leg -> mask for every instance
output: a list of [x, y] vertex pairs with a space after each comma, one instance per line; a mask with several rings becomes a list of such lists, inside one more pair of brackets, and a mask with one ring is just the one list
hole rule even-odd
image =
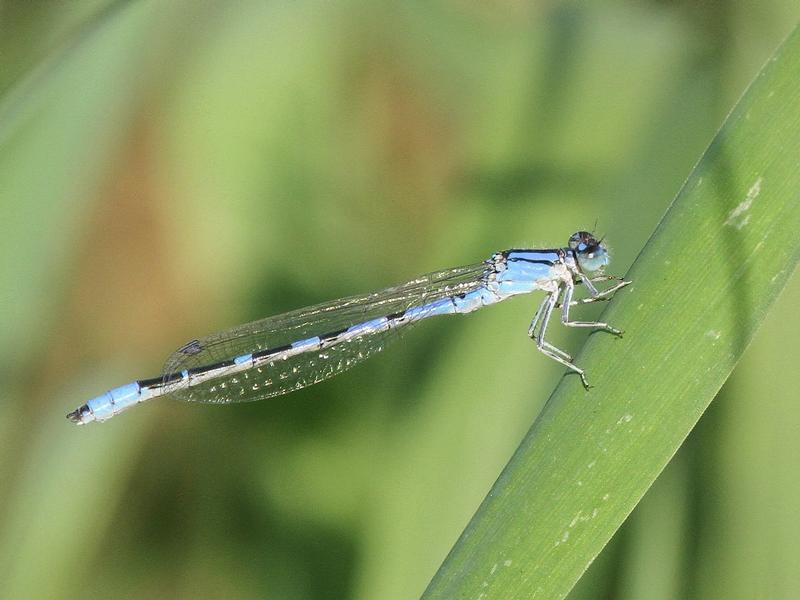
[[[537, 349], [547, 356], [578, 374], [581, 378], [582, 383], [587, 390], [590, 387], [586, 379], [584, 371], [574, 364], [570, 355], [546, 342], [544, 338], [549, 319], [560, 295], [560, 289], [549, 294], [542, 303], [536, 314], [529, 330], [529, 335], [534, 338], [537, 344]], [[541, 323], [538, 334], [534, 334], [535, 326], [541, 319]]]
[[591, 282], [610, 281], [618, 281], [620, 282], [625, 280], [621, 277], [612, 275], [599, 275], [591, 278], [590, 279]]
[[[599, 298], [611, 296], [620, 289], [632, 283], [631, 281], [627, 281], [615, 276], [601, 276], [593, 278], [589, 278], [580, 272], [578, 271], [574, 273], [587, 287], [592, 298]], [[606, 281], [609, 280], [616, 280], [618, 283], [601, 292], [593, 285], [592, 281]]]
[[[572, 295], [574, 287], [568, 283], [565, 288], [563, 301], [561, 307], [562, 314], [561, 319], [563, 325], [570, 327], [589, 327], [601, 329], [609, 332], [620, 337], [623, 332], [603, 322], [589, 321], [571, 321], [569, 318], [569, 311], [572, 304]], [[599, 294], [592, 299], [600, 300]], [[617, 289], [622, 286], [618, 285], [613, 287]], [[628, 282], [622, 282], [627, 285]]]
[[[627, 281], [620, 277], [611, 275], [602, 275], [590, 278], [585, 277], [582, 273], [578, 272], [574, 274], [579, 278], [579, 282], [585, 282], [591, 295], [587, 298], [576, 300], [574, 301], [570, 300], [569, 306], [581, 305], [601, 301], [609, 301], [614, 292], [632, 283], [631, 281]], [[601, 292], [592, 284], [593, 282], [604, 281], [613, 281], [619, 282], [617, 284]], [[562, 303], [558, 303], [555, 308], [562, 308]]]
[[[553, 307], [549, 307], [552, 301], [551, 296], [557, 298], [560, 293], [560, 289], [558, 292], [546, 296], [537, 311], [532, 321], [528, 331], [528, 336], [532, 339], [537, 342], [537, 347], [541, 348], [544, 347], [549, 351], [557, 354], [567, 361], [572, 362], [572, 357], [567, 353], [550, 344], [543, 339], [543, 335], [541, 329], [545, 328]], [[542, 320], [542, 326], [538, 335], [536, 333], [537, 324]]]
[[[599, 297], [593, 297], [585, 298], [577, 300], [573, 300], [570, 302], [570, 306], [574, 306], [578, 305], [589, 304], [596, 302], [608, 301], [612, 298], [605, 296]], [[560, 309], [564, 304], [560, 302], [556, 304], [555, 308]]]

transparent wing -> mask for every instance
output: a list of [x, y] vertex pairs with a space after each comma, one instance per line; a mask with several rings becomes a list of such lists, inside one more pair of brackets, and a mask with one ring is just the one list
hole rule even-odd
[[373, 293], [336, 300], [252, 322], [187, 343], [169, 357], [164, 368], [165, 391], [182, 400], [215, 403], [225, 403], [255, 401], [306, 387], [329, 378], [351, 367], [383, 349], [399, 333], [396, 327], [346, 340], [326, 348], [280, 359], [240, 372], [222, 376], [185, 388], [169, 389], [170, 375], [232, 359], [238, 356], [283, 346], [312, 337], [339, 331], [370, 320], [390, 315], [443, 298], [471, 291], [481, 286], [488, 267], [486, 262], [425, 275], [404, 284]]

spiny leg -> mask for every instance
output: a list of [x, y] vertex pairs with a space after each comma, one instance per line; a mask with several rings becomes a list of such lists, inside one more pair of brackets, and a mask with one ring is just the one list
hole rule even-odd
[[540, 307], [532, 323], [531, 332], [537, 320], [541, 319], [541, 325], [538, 333], [535, 338], [537, 345], [537, 349], [547, 356], [559, 363], [565, 366], [579, 375], [583, 384], [586, 389], [590, 387], [586, 379], [584, 370], [576, 366], [568, 354], [545, 341], [544, 337], [550, 317], [560, 294], [560, 290], [556, 290], [547, 296]]
[[[591, 297], [575, 300], [570, 301], [570, 306], [574, 306], [594, 303], [597, 302], [601, 302], [610, 301], [612, 297]], [[558, 302], [555, 306], [555, 308], [560, 309], [564, 306], [562, 302]]]
[[532, 320], [528, 331], [528, 335], [531, 339], [535, 339], [535, 331], [538, 324], [540, 320], [546, 306], [549, 300], [549, 296], [544, 298], [544, 301], [540, 305], [535, 314]]
[[[618, 281], [619, 283], [606, 290], [598, 291], [593, 285], [590, 289], [591, 297], [577, 300], [571, 300], [569, 304], [571, 306], [581, 305], [610, 300], [613, 293], [622, 288], [632, 283], [620, 277], [611, 275], [603, 275], [587, 279], [589, 282], [608, 281]], [[557, 303], [556, 308], [562, 308], [564, 303]]]
[[[593, 278], [589, 278], [578, 270], [577, 272], [573, 272], [587, 287], [592, 298], [599, 298], [611, 296], [620, 289], [630, 284], [631, 282], [615, 276], [600, 276]], [[592, 282], [597, 281], [607, 281], [610, 280], [615, 280], [619, 282], [606, 290], [600, 291], [594, 286]]]
[[[550, 317], [552, 297], [558, 298], [560, 294], [559, 290], [552, 294], [548, 294], [540, 305], [531, 322], [528, 332], [529, 337], [538, 343], [536, 345], [542, 345], [549, 351], [557, 354], [567, 361], [572, 362], [572, 356], [543, 340], [543, 335], [541, 330], [546, 324]], [[536, 330], [537, 324], [541, 322], [540, 332], [537, 336]], [[544, 313], [548, 313], [544, 319], [543, 318]]]
[[[571, 321], [569, 318], [569, 310], [572, 303], [571, 299], [574, 287], [568, 284], [565, 288], [563, 301], [561, 305], [562, 316], [561, 317], [562, 324], [569, 327], [589, 327], [601, 329], [609, 332], [620, 337], [623, 332], [603, 322], [591, 321]], [[599, 299], [598, 295], [593, 297]]]
[[[622, 277], [618, 276], [605, 274], [606, 275], [600, 275], [589, 278], [591, 282], [610, 281], [616, 281], [620, 282], [625, 281]], [[631, 282], [626, 282], [629, 283]]]

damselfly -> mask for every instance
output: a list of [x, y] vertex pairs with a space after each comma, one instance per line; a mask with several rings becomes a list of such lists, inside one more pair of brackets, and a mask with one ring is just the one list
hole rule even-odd
[[[592, 234], [581, 230], [570, 237], [567, 247], [551, 249], [514, 249], [498, 252], [482, 263], [431, 273], [401, 285], [370, 294], [346, 298], [271, 317], [188, 342], [168, 357], [162, 377], [137, 381], [113, 389], [91, 400], [66, 416], [76, 424], [103, 421], [145, 400], [167, 395], [184, 400], [211, 403], [228, 403], [253, 401], [291, 392], [330, 378], [378, 352], [403, 329], [422, 320], [436, 315], [465, 314], [517, 295], [539, 290], [547, 292], [527, 331], [541, 352], [579, 375], [584, 386], [589, 387], [584, 370], [575, 365], [571, 356], [546, 341], [545, 336], [553, 310], [560, 308], [563, 326], [596, 328], [620, 336], [622, 332], [604, 322], [570, 320], [571, 306], [605, 300], [631, 282], [601, 273], [609, 261], [607, 246]], [[583, 283], [590, 297], [573, 301], [574, 285]], [[601, 292], [594, 284], [603, 280], [616, 282]]]

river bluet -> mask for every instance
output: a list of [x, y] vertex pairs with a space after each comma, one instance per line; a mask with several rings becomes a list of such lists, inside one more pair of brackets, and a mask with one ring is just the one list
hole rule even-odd
[[[145, 400], [167, 395], [184, 400], [211, 403], [229, 403], [253, 401], [291, 392], [330, 378], [378, 352], [403, 329], [422, 320], [437, 315], [466, 314], [517, 295], [538, 291], [547, 293], [527, 331], [541, 352], [579, 375], [584, 387], [589, 387], [584, 370], [575, 365], [570, 355], [547, 342], [545, 335], [553, 310], [560, 309], [563, 326], [596, 328], [620, 336], [622, 332], [604, 322], [570, 320], [570, 307], [608, 299], [619, 289], [631, 282], [601, 273], [610, 260], [607, 246], [592, 234], [581, 230], [570, 237], [567, 247], [548, 249], [514, 249], [498, 252], [482, 263], [432, 273], [375, 293], [341, 299], [249, 323], [184, 344], [167, 359], [162, 377], [131, 382], [94, 398], [66, 416], [76, 424], [103, 421]], [[585, 284], [590, 297], [573, 301], [575, 284]], [[614, 281], [611, 286], [601, 292], [594, 284], [601, 281]]]

